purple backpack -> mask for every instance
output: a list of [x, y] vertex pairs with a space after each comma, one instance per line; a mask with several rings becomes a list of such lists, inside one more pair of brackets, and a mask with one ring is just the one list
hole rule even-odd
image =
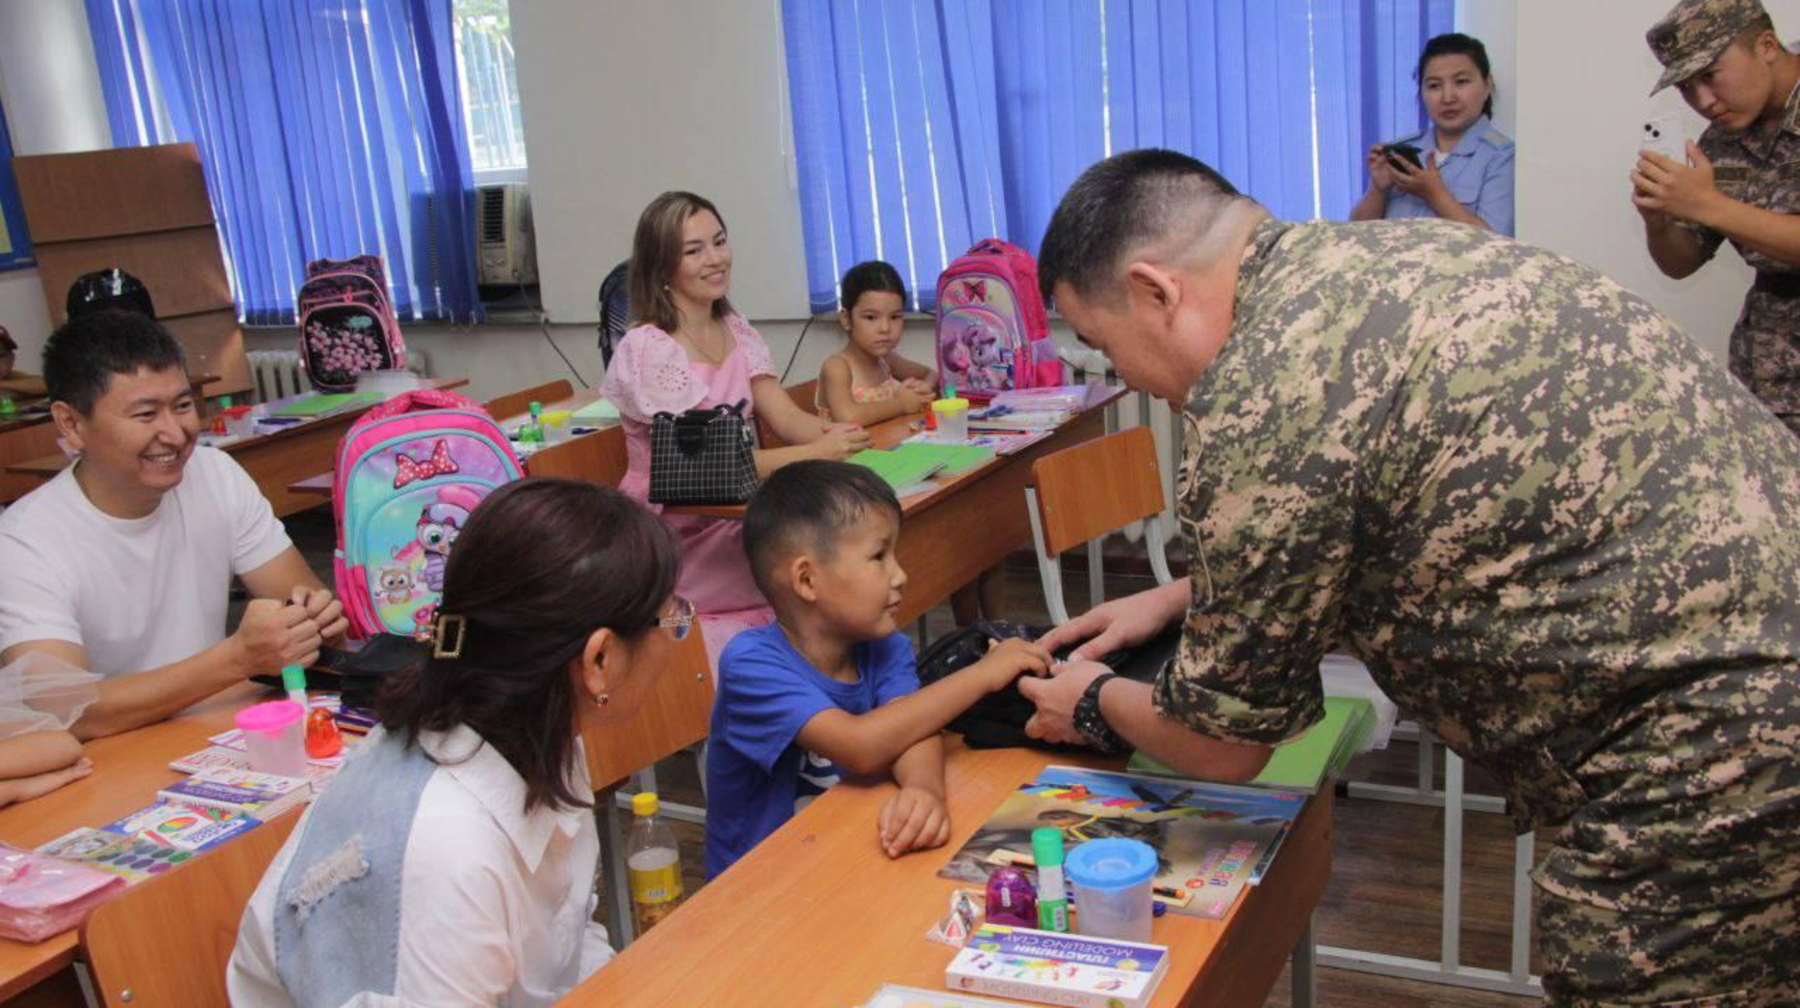
[[340, 392], [353, 389], [360, 373], [373, 370], [404, 369], [406, 360], [405, 344], [389, 297], [383, 262], [379, 256], [365, 255], [347, 260], [318, 260], [307, 264], [307, 278], [297, 294], [296, 310], [300, 334], [299, 357], [310, 381], [323, 392]]

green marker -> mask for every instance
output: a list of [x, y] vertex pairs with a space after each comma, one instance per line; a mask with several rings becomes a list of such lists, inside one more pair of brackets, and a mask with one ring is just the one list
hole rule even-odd
[[1069, 932], [1068, 905], [1063, 878], [1064, 846], [1062, 832], [1055, 828], [1036, 828], [1032, 834], [1032, 846], [1037, 875], [1037, 902], [1038, 924], [1040, 931]]

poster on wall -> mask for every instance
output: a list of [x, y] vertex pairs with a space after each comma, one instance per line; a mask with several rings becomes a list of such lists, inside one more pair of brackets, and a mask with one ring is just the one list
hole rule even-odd
[[0, 271], [33, 266], [30, 243], [26, 231], [24, 214], [12, 168], [12, 150], [3, 108], [0, 108]]

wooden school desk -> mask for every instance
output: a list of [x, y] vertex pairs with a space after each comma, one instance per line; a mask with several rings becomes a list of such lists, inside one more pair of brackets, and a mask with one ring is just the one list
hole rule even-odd
[[[0, 841], [30, 849], [81, 826], [98, 827], [154, 802], [158, 790], [184, 777], [166, 766], [172, 760], [207, 747], [207, 738], [233, 727], [235, 712], [268, 691], [263, 687], [247, 683], [224, 691], [172, 719], [85, 744], [84, 753], [94, 764], [94, 773], [47, 795], [0, 810]], [[0, 938], [0, 1002], [5, 1002], [68, 968], [77, 957], [77, 934], [72, 930], [33, 945]]]
[[[966, 884], [939, 878], [936, 873], [1006, 796], [1048, 763], [1116, 765], [1024, 749], [968, 750], [953, 736], [946, 739], [946, 777], [953, 834], [947, 846], [889, 861], [875, 845], [877, 812], [895, 785], [842, 783], [830, 789], [559, 1003], [569, 1008], [731, 1005], [735, 1008], [843, 1008], [863, 1004], [884, 982], [943, 990], [943, 972], [955, 950], [927, 940], [924, 932], [945, 913], [951, 890]], [[1261, 885], [1247, 890], [1226, 918], [1217, 922], [1167, 913], [1153, 924], [1153, 942], [1171, 946], [1171, 966], [1152, 1001], [1157, 1008], [1179, 1005], [1236, 1008], [1261, 1007], [1292, 949], [1310, 951], [1310, 919], [1329, 878], [1331, 792], [1327, 789], [1309, 801]], [[1299, 955], [1296, 972], [1311, 977], [1307, 955]]]
[[[372, 408], [373, 404], [306, 421], [229, 443], [221, 448], [243, 466], [270, 502], [278, 518], [318, 504], [316, 497], [291, 492], [288, 486], [296, 480], [332, 468], [340, 439], [358, 417]], [[68, 458], [58, 454], [4, 467], [7, 473], [26, 475], [44, 482], [69, 465]], [[422, 388], [452, 389], [466, 385], [468, 379], [426, 379]], [[301, 397], [296, 396], [273, 401], [268, 406], [276, 407]]]
[[[930, 490], [904, 498], [897, 557], [909, 579], [897, 620], [904, 626], [1001, 562], [1016, 548], [1032, 541], [1023, 489], [1031, 480], [1031, 465], [1038, 457], [1097, 438], [1104, 433], [1105, 407], [1127, 393], [1124, 388], [1100, 388], [1082, 410], [1047, 437], [1011, 456], [998, 456], [978, 468], [949, 479], [934, 479]], [[902, 417], [870, 427], [874, 448], [890, 448], [918, 432], [910, 427], [917, 417]], [[707, 507], [678, 506], [666, 508], [667, 513], [695, 514], [742, 519], [744, 506]]]
[[[617, 487], [628, 467], [622, 427], [615, 423], [590, 433], [572, 436], [563, 441], [548, 445], [522, 460], [526, 475], [531, 476], [564, 478]], [[328, 468], [287, 485], [288, 493], [310, 499], [314, 503], [329, 499], [333, 490], [334, 472]], [[584, 390], [566, 399], [544, 405], [545, 412], [561, 410], [576, 411], [601, 398], [592, 391]], [[527, 413], [496, 419], [503, 429], [508, 429], [525, 418]]]

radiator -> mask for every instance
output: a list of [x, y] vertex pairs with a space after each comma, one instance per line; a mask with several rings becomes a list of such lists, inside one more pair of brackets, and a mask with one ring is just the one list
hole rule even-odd
[[[262, 403], [311, 390], [313, 386], [305, 375], [296, 350], [255, 350], [247, 354], [249, 368], [254, 389], [255, 402]], [[425, 354], [420, 351], [409, 347], [407, 351], [407, 370], [422, 377], [428, 376]]]

